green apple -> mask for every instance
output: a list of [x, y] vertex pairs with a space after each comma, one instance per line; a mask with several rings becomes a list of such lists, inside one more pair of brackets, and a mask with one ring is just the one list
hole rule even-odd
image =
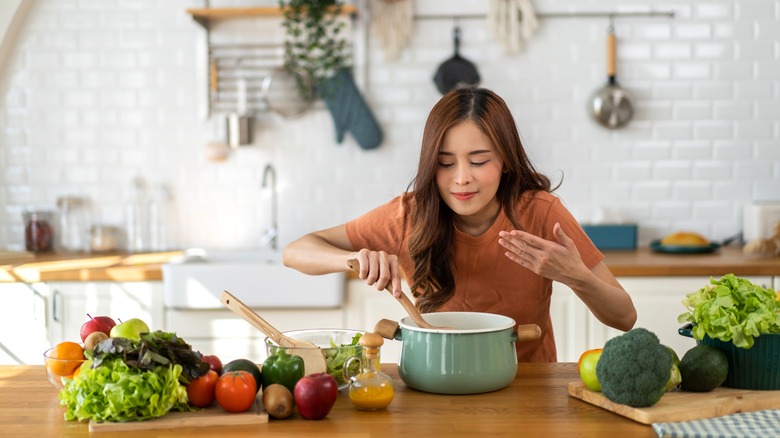
[[578, 370], [581, 378], [587, 388], [593, 391], [600, 392], [602, 388], [596, 374], [596, 367], [602, 353], [602, 349], [598, 349], [588, 350], [582, 354], [578, 362]]
[[148, 325], [143, 321], [137, 318], [132, 318], [113, 327], [110, 332], [110, 337], [121, 337], [136, 340], [140, 340], [140, 334], [150, 332]]

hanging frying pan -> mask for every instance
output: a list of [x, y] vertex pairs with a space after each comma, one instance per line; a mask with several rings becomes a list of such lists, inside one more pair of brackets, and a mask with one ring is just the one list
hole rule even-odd
[[631, 95], [626, 90], [619, 86], [616, 76], [616, 37], [614, 33], [614, 26], [610, 24], [607, 37], [607, 65], [608, 81], [606, 85], [596, 91], [590, 98], [588, 109], [591, 115], [598, 123], [607, 128], [612, 129], [616, 129], [621, 128], [628, 124], [632, 118], [634, 113]]
[[454, 55], [449, 59], [440, 65], [433, 79], [437, 87], [441, 94], [445, 94], [456, 87], [461, 84], [477, 85], [480, 81], [480, 76], [474, 64], [468, 60], [460, 56], [459, 52], [460, 40], [460, 29], [458, 25], [453, 28], [454, 51]]

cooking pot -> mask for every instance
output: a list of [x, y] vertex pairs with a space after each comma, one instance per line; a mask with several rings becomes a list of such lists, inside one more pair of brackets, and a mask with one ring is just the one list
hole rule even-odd
[[515, 377], [517, 370], [517, 355], [514, 342], [538, 339], [542, 332], [536, 324], [518, 326], [516, 332], [514, 319], [502, 315], [474, 312], [439, 312], [423, 314], [425, 320], [435, 326], [448, 326], [454, 329], [434, 329], [418, 327], [409, 316], [399, 321], [380, 320], [373, 331], [388, 339], [400, 340], [402, 344], [398, 362], [398, 373], [405, 385], [420, 391], [441, 394], [474, 394], [499, 390], [509, 385]]

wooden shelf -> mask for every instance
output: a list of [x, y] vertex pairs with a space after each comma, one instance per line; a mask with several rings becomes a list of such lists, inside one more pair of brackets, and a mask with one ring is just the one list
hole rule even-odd
[[[197, 22], [205, 27], [208, 27], [208, 21], [216, 19], [225, 19], [247, 17], [265, 17], [270, 18], [283, 16], [283, 9], [278, 7], [245, 7], [243, 8], [197, 8], [187, 9], [186, 12], [191, 15]], [[341, 10], [341, 15], [352, 15], [357, 13], [357, 7], [353, 5], [342, 5]]]

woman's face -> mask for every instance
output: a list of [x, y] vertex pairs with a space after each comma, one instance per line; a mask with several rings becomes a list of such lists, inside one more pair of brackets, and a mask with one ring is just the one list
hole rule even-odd
[[[484, 232], [494, 220], [499, 208], [499, 204], [495, 196], [501, 179], [503, 164], [497, 153], [493, 144], [474, 122], [467, 120], [449, 129], [445, 134], [438, 156], [438, 165], [436, 173], [436, 182], [440, 195], [461, 222]], [[482, 230], [483, 225], [488, 225]]]

